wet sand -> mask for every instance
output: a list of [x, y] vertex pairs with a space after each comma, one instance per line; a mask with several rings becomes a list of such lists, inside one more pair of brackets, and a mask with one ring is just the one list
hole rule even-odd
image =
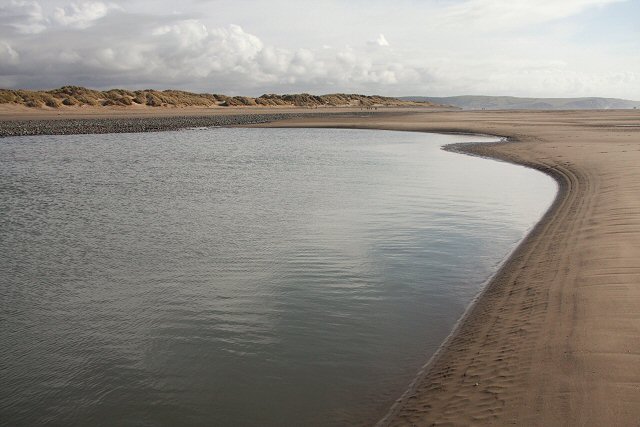
[[409, 114], [403, 116], [354, 119], [303, 119], [274, 123], [268, 126], [310, 126], [422, 131], [484, 133], [509, 137], [511, 142], [458, 148], [469, 153], [492, 157], [537, 168], [554, 177], [559, 182], [559, 194], [552, 208], [502, 267], [438, 353], [425, 367], [409, 390], [379, 424], [395, 426], [430, 425], [525, 425], [637, 426], [640, 421], [640, 111], [548, 112], [468, 112]]
[[[367, 114], [351, 111], [343, 114], [297, 117], [260, 126], [361, 128], [413, 131], [482, 133], [509, 137], [511, 142], [460, 147], [456, 149], [525, 165], [547, 172], [559, 182], [559, 193], [554, 205], [498, 272], [435, 357], [425, 367], [407, 393], [391, 409], [380, 425], [612, 425], [637, 426], [640, 412], [640, 110], [619, 111], [483, 112], [402, 112]], [[101, 113], [103, 121], [115, 118]]]

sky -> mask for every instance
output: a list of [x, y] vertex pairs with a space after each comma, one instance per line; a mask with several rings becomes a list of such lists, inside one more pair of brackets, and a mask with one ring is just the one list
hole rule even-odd
[[163, 89], [172, 88], [201, 92], [256, 96], [265, 93], [290, 93], [307, 92], [318, 94], [341, 92], [403, 96], [503, 95], [545, 97], [605, 96], [640, 100], [640, 0], [187, 0], [112, 0], [108, 1], [0, 0], [0, 88], [50, 89], [69, 84], [97, 88]]

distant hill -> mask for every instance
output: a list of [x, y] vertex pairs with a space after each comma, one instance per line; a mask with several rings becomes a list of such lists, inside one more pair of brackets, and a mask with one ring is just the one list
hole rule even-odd
[[217, 94], [195, 93], [176, 90], [169, 90], [159, 91], [150, 89], [133, 91], [120, 89], [113, 89], [105, 91], [99, 91], [77, 86], [66, 86], [54, 90], [40, 91], [0, 89], [0, 104], [13, 104], [36, 108], [55, 108], [79, 106], [116, 106], [127, 107], [131, 106], [168, 107], [188, 107], [192, 106], [207, 107], [254, 106], [281, 106], [314, 107], [346, 106], [357, 107], [396, 106], [416, 106], [427, 107], [436, 106], [428, 101], [413, 101], [387, 97], [352, 94], [330, 94], [326, 95], [292, 94], [282, 95], [266, 94], [256, 98], [240, 96], [229, 96]]
[[453, 106], [468, 110], [493, 109], [491, 110], [514, 109], [551, 110], [565, 110], [614, 109], [627, 109], [640, 108], [640, 101], [635, 101], [613, 98], [588, 97], [580, 98], [525, 98], [505, 96], [464, 96], [442, 97], [430, 97], [411, 96], [398, 98], [409, 101], [424, 101]]

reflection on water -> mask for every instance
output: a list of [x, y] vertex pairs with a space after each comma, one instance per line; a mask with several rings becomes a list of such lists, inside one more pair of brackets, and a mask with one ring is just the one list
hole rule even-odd
[[3, 425], [284, 425], [348, 425], [374, 422], [401, 393], [505, 255], [543, 213], [555, 194], [555, 184], [544, 175], [516, 166], [440, 151], [442, 144], [483, 138], [375, 131], [309, 130], [203, 129], [163, 133], [9, 138], [0, 140], [0, 417]]

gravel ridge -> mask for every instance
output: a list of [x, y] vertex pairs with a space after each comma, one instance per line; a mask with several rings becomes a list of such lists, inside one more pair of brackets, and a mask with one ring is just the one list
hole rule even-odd
[[[192, 128], [250, 125], [300, 117], [304, 113], [272, 113], [268, 114], [209, 115], [205, 116], [132, 117], [58, 119], [0, 120], [0, 137], [45, 135], [124, 133], [149, 132], [167, 131]], [[336, 115], [335, 113], [306, 113], [305, 116], [317, 116]]]

